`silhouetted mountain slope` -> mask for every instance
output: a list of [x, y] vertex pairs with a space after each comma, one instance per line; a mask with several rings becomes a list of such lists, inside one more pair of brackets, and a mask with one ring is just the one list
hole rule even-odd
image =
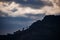
[[[14, 34], [8, 35], [9, 36], [6, 35], [2, 37], [2, 36], [0, 36], [0, 40], [59, 40], [60, 39], [59, 36], [60, 36], [60, 16], [53, 16], [53, 15], [47, 16], [41, 21], [39, 20], [33, 23], [28, 29], [22, 31], [16, 31], [16, 32], [14, 32]], [[5, 38], [5, 39], [2, 39]], [[7, 36], [7, 37], [6, 36]]]
[[49, 15], [51, 16], [46, 16], [42, 21], [38, 20], [38, 21], [33, 23], [30, 27], [29, 30], [30, 30], [28, 34], [27, 32], [27, 35], [23, 35], [23, 38], [21, 39], [25, 40], [23, 39], [30, 40], [58, 40], [60, 35], [59, 36], [60, 28], [60, 16], [53, 16]]

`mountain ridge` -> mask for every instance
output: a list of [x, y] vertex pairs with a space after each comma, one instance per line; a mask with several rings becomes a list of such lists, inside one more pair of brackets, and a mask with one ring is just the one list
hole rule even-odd
[[22, 31], [18, 30], [19, 31], [14, 32], [14, 34], [9, 34], [4, 36], [0, 36], [0, 40], [59, 40], [59, 35], [60, 37], [59, 33], [60, 35], [60, 16], [48, 15], [50, 16], [45, 16], [45, 17], [42, 21], [38, 20], [35, 22], [30, 26], [29, 27], [29, 28], [25, 30], [23, 29]]

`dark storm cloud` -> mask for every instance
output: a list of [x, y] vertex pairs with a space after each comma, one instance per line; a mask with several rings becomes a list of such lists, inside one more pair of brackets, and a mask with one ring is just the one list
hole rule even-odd
[[20, 0], [21, 1], [17, 0], [19, 1], [16, 0], [16, 2], [21, 4], [25, 6], [30, 6], [34, 8], [39, 8], [45, 6], [45, 5], [52, 6], [52, 3], [48, 3], [40, 0], [36, 1], [37, 0], [26, 0], [28, 1]]
[[12, 1], [14, 0], [0, 0], [2, 2], [7, 2]]
[[39, 0], [26, 0], [28, 1], [20, 0], [0, 0], [0, 1], [7, 2], [12, 2], [12, 1], [20, 4], [24, 7], [26, 7], [37, 8], [43, 7], [47, 5], [49, 6], [53, 6], [52, 5], [51, 1], [50, 3]]

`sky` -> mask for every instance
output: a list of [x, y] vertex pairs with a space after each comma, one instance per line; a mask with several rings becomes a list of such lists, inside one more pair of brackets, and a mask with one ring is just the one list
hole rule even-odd
[[20, 29], [21, 31], [23, 27], [26, 28], [28, 28], [29, 24], [30, 25], [37, 20], [42, 20], [43, 19], [45, 15], [60, 15], [60, 0], [0, 0], [0, 32], [1, 36], [3, 34], [11, 33], [15, 32], [15, 31]]

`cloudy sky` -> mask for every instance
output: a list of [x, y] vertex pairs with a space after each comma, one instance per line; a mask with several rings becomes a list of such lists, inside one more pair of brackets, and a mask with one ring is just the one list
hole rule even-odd
[[12, 33], [13, 32], [19, 29], [22, 29], [24, 27], [25, 28], [30, 25], [35, 21], [38, 20], [42, 20], [43, 19], [45, 15], [60, 15], [60, 0], [0, 0], [0, 34]]

